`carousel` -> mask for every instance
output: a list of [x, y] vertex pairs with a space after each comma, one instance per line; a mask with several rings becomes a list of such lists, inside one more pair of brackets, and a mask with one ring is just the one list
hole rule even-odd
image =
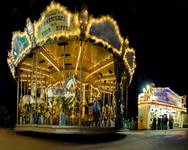
[[12, 38], [11, 49], [8, 54], [8, 63], [13, 77], [17, 83], [17, 118], [16, 131], [27, 131], [53, 133], [64, 134], [64, 133], [73, 134], [77, 133], [82, 134], [91, 134], [108, 133], [116, 131], [122, 127], [122, 122], [124, 111], [123, 107], [124, 105], [123, 93], [128, 87], [132, 79], [136, 65], [135, 64], [135, 50], [129, 46], [128, 38], [124, 39], [121, 35], [117, 24], [115, 20], [109, 16], [103, 16], [99, 18], [94, 18], [88, 14], [86, 7], [83, 7], [80, 13], [73, 13], [69, 11], [63, 6], [58, 3], [52, 2], [41, 15], [38, 21], [31, 21], [28, 17], [26, 21], [26, 27], [23, 32], [14, 32]]

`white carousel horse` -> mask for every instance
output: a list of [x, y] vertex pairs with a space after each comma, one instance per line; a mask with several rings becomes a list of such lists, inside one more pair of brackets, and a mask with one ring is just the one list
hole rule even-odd
[[66, 104], [73, 104], [76, 99], [77, 101], [76, 96], [76, 86], [77, 82], [74, 76], [72, 77], [71, 77], [65, 81], [63, 87], [62, 86], [60, 87], [56, 87], [50, 86], [46, 89], [48, 100], [48, 105], [50, 108], [55, 104], [52, 104], [52, 101], [53, 97], [64, 97], [66, 102], [68, 103]]
[[25, 95], [23, 96], [21, 101], [23, 106], [27, 104], [32, 104], [37, 103], [38, 104], [42, 104], [43, 102], [41, 98], [37, 98], [36, 100], [30, 95]]
[[31, 96], [29, 95], [24, 95], [21, 100], [21, 102], [23, 106], [27, 104], [30, 104], [31, 98]]
[[32, 83], [31, 94], [33, 97], [36, 96], [37, 88], [36, 83]]
[[73, 76], [72, 78], [70, 78], [66, 83], [65, 81], [64, 87], [65, 91], [64, 91], [63, 95], [68, 103], [69, 104], [73, 102], [75, 100], [76, 96], [76, 83], [77, 85], [76, 80]]

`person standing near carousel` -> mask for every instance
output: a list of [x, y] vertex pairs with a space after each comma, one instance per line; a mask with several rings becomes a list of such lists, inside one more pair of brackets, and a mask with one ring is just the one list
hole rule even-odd
[[168, 128], [167, 123], [168, 125], [168, 118], [166, 114], [165, 113], [162, 117], [162, 128], [163, 130], [167, 130]]
[[173, 129], [173, 124], [174, 120], [172, 115], [170, 115], [169, 118], [169, 129]]
[[95, 100], [93, 106], [93, 114], [94, 118], [95, 126], [99, 127], [100, 125], [100, 124], [101, 110], [100, 105], [98, 101], [99, 100]]
[[160, 115], [157, 120], [157, 129], [160, 130], [162, 129], [162, 119]]

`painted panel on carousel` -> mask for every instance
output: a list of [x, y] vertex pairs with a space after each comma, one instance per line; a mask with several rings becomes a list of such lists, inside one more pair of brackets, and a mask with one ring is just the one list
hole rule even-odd
[[20, 62], [22, 58], [26, 55], [31, 47], [31, 44], [28, 36], [26, 32], [21, 32], [23, 33], [17, 32], [16, 31], [13, 35], [12, 44], [12, 55], [15, 61], [14, 64], [15, 62], [15, 66]]
[[62, 36], [68, 37], [70, 35], [79, 35], [80, 32], [79, 27], [78, 15], [77, 14], [73, 14], [67, 11], [64, 7], [59, 4], [52, 2], [51, 4], [47, 9], [41, 16], [41, 17], [38, 22], [35, 23], [35, 34], [37, 43], [44, 42], [49, 39], [53, 39], [56, 37], [58, 38]]
[[119, 30], [115, 21], [113, 21], [113, 19], [109, 17], [104, 17], [106, 18], [100, 18], [102, 19], [92, 21], [89, 31], [89, 33], [90, 35], [102, 40], [106, 42], [116, 49], [119, 50], [121, 49], [122, 41], [121, 36], [119, 34]]

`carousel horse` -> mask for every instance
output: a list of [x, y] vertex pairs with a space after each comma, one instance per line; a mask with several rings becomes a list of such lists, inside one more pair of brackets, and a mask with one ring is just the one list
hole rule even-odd
[[78, 109], [80, 103], [78, 99], [77, 98], [76, 94], [77, 82], [74, 76], [70, 78], [66, 81], [65, 80], [64, 86], [64, 90], [65, 88], [63, 95], [63, 96], [68, 107], [67, 106], [67, 111], [70, 112], [71, 112], [70, 117], [70, 118], [75, 119], [77, 115]]
[[46, 89], [42, 88], [40, 90], [40, 97], [43, 101], [45, 98], [45, 90]]
[[21, 97], [19, 104], [19, 108], [20, 114], [19, 112], [20, 118], [19, 119], [21, 124], [24, 123], [22, 124], [29, 123], [29, 116], [30, 104], [31, 96], [29, 95], [25, 95]]
[[31, 94], [33, 97], [36, 96], [37, 88], [36, 83], [33, 82], [31, 88], [32, 86], [31, 90]]
[[76, 94], [76, 85], [77, 83], [75, 77], [73, 77], [71, 78], [65, 82], [64, 87], [65, 91], [64, 91], [63, 95], [65, 98], [68, 104], [74, 103], [72, 102], [75, 100]]
[[22, 102], [22, 104], [23, 106], [27, 104], [30, 104], [31, 96], [29, 95], [24, 95], [21, 100]]
[[101, 111], [101, 107], [98, 101], [96, 100], [95, 99], [93, 106], [93, 114], [94, 118], [95, 126], [99, 126], [100, 124]]

